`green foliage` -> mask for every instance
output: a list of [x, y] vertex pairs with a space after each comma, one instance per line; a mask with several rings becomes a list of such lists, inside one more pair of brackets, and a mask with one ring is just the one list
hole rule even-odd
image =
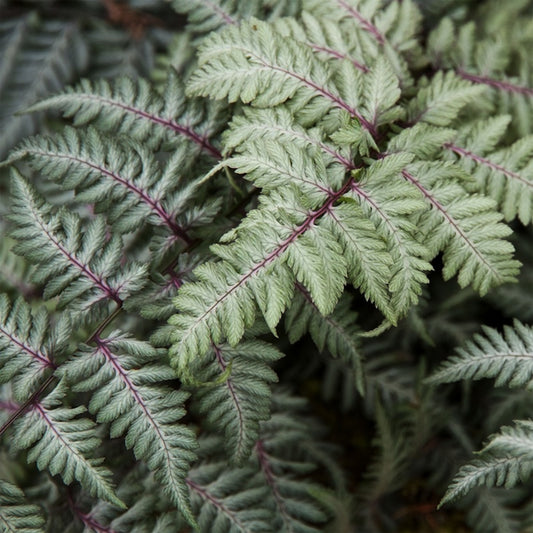
[[2, 532], [19, 531], [25, 531], [28, 533], [37, 533], [41, 531], [45, 521], [38, 506], [27, 503], [25, 499], [24, 494], [19, 488], [12, 484], [2, 480], [0, 483], [0, 526]]
[[[237, 0], [61, 2], [0, 4], [0, 279], [0, 531], [52, 532], [185, 533], [363, 531], [367, 533], [438, 530], [520, 533], [530, 527], [533, 424], [530, 420], [532, 396], [531, 264], [533, 117], [530, 53], [533, 5], [528, 1], [418, 3], [412, 0]], [[510, 389], [494, 391], [477, 383], [457, 390], [443, 383], [484, 378]]]

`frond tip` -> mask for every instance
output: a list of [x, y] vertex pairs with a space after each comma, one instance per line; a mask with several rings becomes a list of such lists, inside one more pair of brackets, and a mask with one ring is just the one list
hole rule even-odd
[[505, 326], [502, 334], [494, 329], [487, 327], [483, 328], [484, 335], [478, 334], [462, 348], [457, 349], [457, 354], [445, 361], [440, 368], [428, 381], [435, 383], [446, 383], [466, 379], [472, 379], [495, 378], [495, 385], [514, 387], [530, 386], [533, 379], [533, 327], [525, 326], [516, 319], [512, 326]]

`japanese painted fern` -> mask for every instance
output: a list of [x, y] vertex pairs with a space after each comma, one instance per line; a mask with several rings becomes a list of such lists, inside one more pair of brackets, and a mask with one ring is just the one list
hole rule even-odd
[[[519, 281], [520, 257], [527, 263], [527, 230], [533, 207], [531, 99], [530, 4], [519, 0], [499, 9], [492, 1], [475, 24], [475, 7], [450, 2], [450, 17], [426, 18], [413, 0], [339, 0], [118, 2], [103, 1], [104, 12], [75, 1], [72, 11], [10, 12], [0, 27], [0, 47], [6, 60], [0, 67], [0, 153], [6, 156], [0, 170], [0, 434], [5, 435], [0, 453], [19, 458], [18, 467], [0, 466], [0, 531], [237, 532], [387, 531], [412, 525], [408, 487], [430, 471], [424, 490], [431, 503], [429, 522], [458, 518], [433, 511], [453, 473], [439, 456], [462, 460], [478, 435], [463, 408], [430, 390], [425, 369], [450, 351], [450, 339], [465, 339], [484, 318], [478, 307], [495, 305], [495, 289]], [[498, 385], [530, 388], [531, 328], [518, 323], [502, 335], [488, 328], [428, 381], [436, 382], [495, 376]], [[461, 468], [442, 501], [449, 502], [478, 485], [514, 486], [533, 472], [532, 423], [524, 419], [510, 426], [501, 416], [495, 424], [508, 424], [488, 442], [478, 459]], [[517, 498], [485, 490], [463, 521], [487, 529], [476, 517], [491, 496], [501, 505], [498, 531], [520, 531], [529, 526], [526, 513], [515, 516], [507, 507], [526, 506], [532, 492], [526, 483]], [[143, 60], [121, 63], [116, 53], [127, 40], [132, 50], [159, 50], [154, 77], [143, 77]], [[474, 324], [449, 313], [460, 303], [472, 311]], [[521, 13], [520, 28], [515, 37], [509, 13]], [[72, 13], [88, 9], [93, 17], [88, 21]], [[500, 25], [502, 38], [496, 43], [490, 33]]]

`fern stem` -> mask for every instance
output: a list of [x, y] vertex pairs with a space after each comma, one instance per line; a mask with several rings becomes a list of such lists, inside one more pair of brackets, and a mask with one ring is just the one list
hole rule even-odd
[[7, 429], [21, 416], [22, 416], [31, 405], [36, 403], [41, 395], [46, 389], [56, 378], [55, 374], [51, 374], [46, 381], [42, 383], [40, 387], [18, 408], [2, 426], [0, 429], [0, 437], [4, 434]]
[[356, 19], [363, 29], [369, 33], [377, 40], [379, 44], [383, 45], [385, 42], [385, 38], [383, 34], [368, 20], [361, 15], [356, 9], [351, 6], [344, 0], [337, 0], [337, 4], [347, 11], [352, 17]]
[[363, 64], [358, 62], [347, 54], [338, 51], [332, 48], [320, 45], [310, 42], [306, 43], [314, 50], [319, 52], [323, 52], [329, 55], [338, 59], [346, 59], [351, 62], [354, 67], [361, 71], [365, 73], [369, 73], [369, 68]]
[[512, 83], [484, 76], [480, 76], [468, 73], [462, 69], [457, 69], [456, 72], [459, 76], [466, 80], [479, 84], [483, 84], [506, 92], [521, 94], [527, 96], [533, 96], [533, 89], [529, 87], [513, 84]]
[[103, 166], [95, 164], [87, 160], [72, 156], [32, 149], [27, 149], [26, 153], [31, 154], [75, 162], [88, 167], [103, 175], [104, 175], [119, 183], [134, 193], [143, 202], [148, 205], [152, 212], [163, 221], [173, 234], [180, 238], [187, 244], [191, 243], [191, 238], [186, 234], [185, 230], [176, 223], [171, 215], [165, 209], [160, 202], [151, 197], [147, 191], [134, 184], [132, 180], [121, 176], [117, 173], [107, 169]]
[[[49, 385], [57, 378], [52, 373], [47, 379], [17, 410], [3, 425], [0, 429], [0, 437], [4, 434], [7, 429], [14, 423], [16, 419], [23, 415], [30, 405], [36, 402], [44, 392]], [[103, 331], [116, 317], [122, 311], [122, 307], [120, 304], [112, 314], [108, 315], [90, 336], [86, 339], [86, 344], [94, 342]], [[55, 364], [52, 368], [55, 370], [57, 367]]]
[[[246, 433], [246, 431], [243, 412], [230, 375], [224, 382], [228, 389], [238, 415], [239, 425], [239, 437], [238, 441], [239, 445], [238, 448], [242, 448], [242, 444], [244, 443], [244, 439], [240, 437]], [[217, 345], [213, 343], [213, 347], [217, 361], [222, 371], [222, 375], [226, 370], [227, 366], [222, 356], [221, 350]], [[238, 457], [243, 453], [242, 449], [239, 449], [234, 452]]]
[[275, 476], [271, 466], [267, 452], [265, 451], [263, 442], [260, 438], [256, 443], [255, 448], [261, 469], [265, 477], [267, 483], [271, 489], [271, 490], [284, 522], [287, 527], [287, 532], [289, 533], [293, 531], [293, 529], [290, 525], [289, 521], [290, 517], [282, 495], [279, 491]]
[[201, 0], [201, 3], [213, 11], [227, 24], [233, 25], [237, 24], [237, 20], [233, 18], [230, 14], [225, 11], [218, 5], [210, 0]]
[[119, 306], [122, 305], [122, 301], [117, 292], [116, 289], [114, 289], [104, 280], [96, 274], [86, 265], [79, 260], [64, 247], [61, 242], [57, 239], [44, 221], [43, 222], [40, 215], [38, 212], [33, 214], [41, 229], [50, 241], [66, 259], [97, 286], [105, 295], [108, 298], [115, 301]]
[[237, 515], [233, 512], [225, 505], [219, 500], [212, 495], [203, 487], [197, 484], [189, 478], [187, 478], [186, 483], [190, 489], [197, 493], [204, 501], [209, 501], [212, 505], [218, 509], [229, 518], [232, 523], [238, 526], [240, 531], [244, 533], [252, 533], [241, 520], [237, 517]]
[[533, 182], [526, 180], [518, 174], [507, 169], [493, 162], [470, 151], [451, 143], [446, 143], [444, 147], [458, 155], [466, 157], [480, 165], [488, 167], [520, 182], [529, 187], [533, 187]]
[[459, 226], [454, 218], [450, 215], [446, 209], [415, 177], [405, 170], [402, 170], [402, 176], [420, 190], [423, 195], [434, 208], [438, 210], [451, 226], [455, 232], [489, 270], [493, 271], [495, 277], [499, 279], [500, 277], [498, 273], [480, 252], [478, 249], [470, 239]]
[[6, 337], [14, 344], [30, 355], [42, 364], [43, 369], [48, 367], [55, 370], [57, 367], [50, 359], [43, 354], [37, 352], [30, 347], [26, 345], [12, 334], [5, 330], [0, 326], [0, 332]]
[[67, 496], [68, 503], [74, 515], [82, 522], [85, 527], [95, 531], [97, 533], [118, 533], [116, 530], [106, 526], [104, 526], [97, 522], [91, 515], [91, 513], [84, 513], [75, 503], [72, 497], [70, 489], [69, 490]]

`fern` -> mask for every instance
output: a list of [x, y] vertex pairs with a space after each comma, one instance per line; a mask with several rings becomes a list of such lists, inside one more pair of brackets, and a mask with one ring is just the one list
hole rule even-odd
[[[69, 3], [2, 3], [0, 87], [0, 155], [0, 252], [0, 474], [0, 520], [3, 528], [48, 532], [272, 532], [423, 530], [429, 528], [523, 531], [530, 527], [531, 473], [530, 371], [531, 328], [518, 322], [497, 332], [503, 316], [528, 320], [531, 204], [531, 1], [426, 3], [409, 0], [283, 0], [105, 1], [99, 5], [81, 0]], [[483, 377], [515, 389], [507, 392], [476, 385], [436, 391], [424, 385]], [[435, 510], [457, 463], [464, 463], [441, 503], [469, 498]], [[473, 461], [467, 463], [481, 436], [496, 431]], [[462, 342], [463, 346], [430, 377], [426, 373]], [[484, 322], [492, 326], [468, 341]]]
[[42, 529], [45, 523], [41, 510], [38, 506], [27, 503], [25, 499], [24, 494], [19, 488], [12, 484], [2, 480], [0, 483], [0, 523], [1, 531], [5, 533], [19, 531], [24, 531], [28, 533], [39, 533]]
[[69, 484], [76, 480], [91, 494], [120, 507], [125, 506], [114, 493], [111, 483], [111, 472], [101, 464], [104, 459], [87, 456], [94, 453], [101, 441], [96, 435], [94, 422], [87, 418], [79, 418], [86, 410], [84, 406], [70, 408], [63, 405], [64, 389], [59, 385], [40, 402], [34, 404], [29, 413], [15, 422], [13, 437], [11, 443], [14, 450], [28, 449], [28, 462], [35, 462], [40, 470], [47, 468], [52, 475], [60, 474], [65, 483]]
[[157, 383], [170, 380], [174, 377], [166, 365], [156, 363], [156, 352], [149, 344], [140, 342], [122, 335], [111, 334], [108, 338], [96, 338], [96, 348], [82, 347], [73, 359], [61, 368], [75, 392], [94, 391], [88, 407], [100, 423], [110, 423], [110, 437], [115, 438], [126, 433], [125, 442], [127, 448], [132, 448], [137, 458], [144, 460], [162, 484], [172, 500], [189, 521], [194, 522], [189, 506], [185, 478], [190, 463], [194, 461], [195, 438], [191, 431], [176, 422], [185, 414], [182, 405], [187, 396]]
[[121, 241], [119, 237], [112, 238], [106, 242], [106, 226], [103, 218], [95, 218], [86, 231], [86, 238], [80, 241], [79, 235], [81, 220], [77, 215], [64, 209], [56, 213], [52, 205], [48, 204], [24, 179], [18, 172], [13, 171], [13, 182], [12, 196], [13, 204], [12, 221], [16, 226], [11, 235], [18, 241], [13, 251], [40, 265], [40, 269], [34, 272], [34, 280], [38, 283], [46, 283], [44, 297], [48, 298], [61, 294], [60, 305], [71, 305], [75, 302], [83, 310], [88, 310], [93, 306], [112, 301], [120, 306], [127, 295], [142, 286], [145, 270], [141, 265], [133, 265], [124, 268], [120, 266]]

